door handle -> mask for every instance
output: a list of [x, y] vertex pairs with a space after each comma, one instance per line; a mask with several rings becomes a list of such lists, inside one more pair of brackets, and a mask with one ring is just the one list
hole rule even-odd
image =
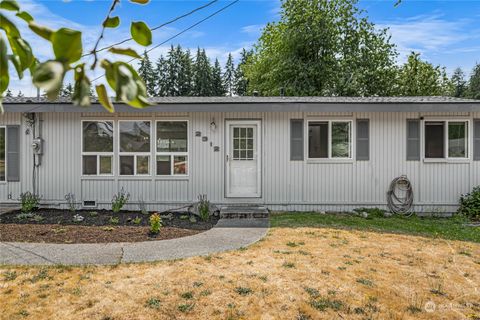
[[227, 163], [229, 160], [229, 155], [227, 153], [226, 158]]

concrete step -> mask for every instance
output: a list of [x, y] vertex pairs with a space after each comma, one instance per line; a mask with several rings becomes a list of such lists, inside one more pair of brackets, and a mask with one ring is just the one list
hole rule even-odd
[[238, 219], [269, 218], [269, 212], [267, 208], [262, 206], [224, 206], [220, 208], [220, 218], [227, 219]]

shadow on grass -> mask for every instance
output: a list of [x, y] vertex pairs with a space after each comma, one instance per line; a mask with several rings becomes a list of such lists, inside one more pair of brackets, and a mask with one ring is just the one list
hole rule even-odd
[[394, 215], [390, 217], [373, 217], [365, 218], [351, 214], [324, 214], [309, 212], [290, 212], [288, 213], [272, 213], [270, 219], [271, 227], [293, 228], [302, 227], [326, 227], [361, 230], [416, 235], [446, 239], [468, 241], [480, 243], [480, 227], [467, 226], [468, 220], [461, 216], [457, 215], [450, 218], [424, 217], [419, 217], [415, 216], [407, 217]]

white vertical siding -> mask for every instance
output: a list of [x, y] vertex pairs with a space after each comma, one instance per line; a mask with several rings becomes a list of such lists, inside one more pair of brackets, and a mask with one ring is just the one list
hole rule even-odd
[[[386, 202], [386, 191], [392, 178], [406, 174], [413, 183], [416, 209], [421, 211], [440, 210], [453, 211], [456, 207], [459, 196], [480, 183], [480, 161], [471, 160], [461, 163], [426, 163], [422, 161], [406, 161], [406, 119], [426, 116], [450, 118], [461, 117], [470, 119], [480, 118], [480, 114], [456, 113], [429, 114], [407, 113], [290, 113], [286, 112], [254, 113], [220, 112], [214, 113], [201, 112], [193, 113], [121, 114], [99, 116], [94, 113], [42, 113], [42, 135], [45, 140], [45, 151], [39, 171], [39, 191], [45, 204], [58, 205], [65, 202], [64, 197], [67, 192], [73, 192], [79, 200], [96, 200], [101, 207], [108, 207], [114, 193], [123, 188], [131, 194], [130, 208], [135, 209], [140, 199], [152, 209], [163, 209], [195, 201], [198, 194], [207, 194], [212, 203], [252, 202], [264, 204], [273, 209], [292, 210], [348, 210], [361, 206], [384, 206]], [[189, 176], [185, 178], [160, 178], [153, 175], [145, 178], [106, 177], [87, 178], [81, 176], [81, 120], [98, 118], [127, 119], [187, 119], [189, 123]], [[343, 118], [350, 119], [363, 118], [370, 119], [370, 160], [339, 163], [323, 163], [307, 161], [290, 161], [290, 119]], [[225, 121], [229, 119], [260, 119], [262, 123], [262, 197], [257, 199], [225, 199], [224, 185], [225, 147]], [[0, 183], [0, 202], [9, 202], [9, 194], [13, 200], [18, 199], [20, 192], [32, 190], [32, 155], [30, 147], [32, 134], [25, 134], [26, 127], [20, 113], [0, 115], [0, 125], [21, 124], [21, 182]], [[152, 169], [154, 174], [155, 158], [152, 152]], [[216, 128], [212, 129], [210, 124], [214, 120]], [[195, 136], [195, 132], [201, 132], [201, 137]], [[214, 151], [215, 146], [220, 148], [219, 152]], [[204, 135], [208, 140], [202, 142]]]

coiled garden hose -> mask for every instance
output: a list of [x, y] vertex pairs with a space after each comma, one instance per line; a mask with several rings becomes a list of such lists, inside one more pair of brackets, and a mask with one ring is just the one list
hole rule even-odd
[[405, 174], [401, 176], [393, 179], [391, 183], [387, 192], [387, 204], [392, 213], [406, 215], [410, 216], [413, 212], [409, 213], [410, 210], [413, 204], [413, 189], [411, 183]]

